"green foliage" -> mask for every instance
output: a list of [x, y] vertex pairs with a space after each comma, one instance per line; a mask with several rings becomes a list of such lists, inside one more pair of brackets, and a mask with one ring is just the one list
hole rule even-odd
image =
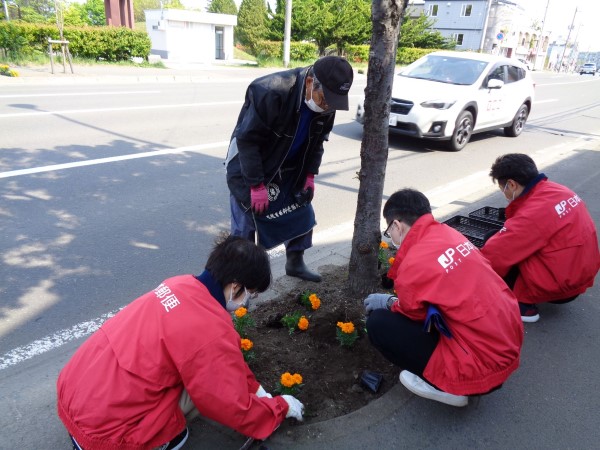
[[[314, 61], [318, 56], [318, 48], [314, 43], [304, 42], [290, 42], [290, 60], [307, 61]], [[258, 41], [254, 48], [255, 56], [262, 59], [283, 59], [283, 42], [279, 41]]]
[[104, 4], [104, 0], [86, 0], [86, 2], [82, 4], [78, 3], [71, 3], [64, 14], [64, 24], [72, 26], [102, 26], [106, 24], [106, 20]]
[[[134, 0], [133, 4], [134, 12], [134, 22], [145, 22], [145, 15], [144, 10], [154, 10], [161, 9], [161, 0]], [[185, 9], [180, 1], [181, 0], [164, 0], [162, 5], [163, 9]]]
[[281, 319], [281, 323], [288, 329], [290, 335], [294, 333], [294, 331], [298, 328], [298, 324], [299, 320], [303, 317], [303, 313], [298, 311], [293, 311], [295, 312], [287, 314]]
[[234, 0], [211, 0], [207, 8], [207, 11], [213, 13], [219, 13], [226, 14], [237, 15], [238, 11]]
[[[151, 47], [150, 39], [146, 33], [132, 30], [124, 27], [64, 27], [64, 38], [69, 41], [69, 51], [74, 56], [98, 60], [115, 61], [128, 60], [132, 57], [140, 57], [147, 58]], [[17, 23], [3, 21], [0, 25], [0, 48], [4, 49], [10, 58], [16, 58], [26, 56], [33, 53], [46, 53], [48, 48], [48, 38], [59, 39], [59, 31], [55, 25]]]
[[254, 54], [256, 45], [267, 37], [268, 33], [267, 20], [267, 10], [265, 0], [242, 0], [238, 15], [238, 24], [235, 31], [236, 38], [242, 45], [247, 46]]
[[415, 61], [419, 58], [423, 56], [439, 49], [432, 49], [410, 48], [397, 48], [397, 55], [396, 64], [401, 65], [407, 65]]
[[413, 18], [405, 16], [401, 27], [398, 47], [417, 48], [455, 49], [455, 45], [452, 40], [445, 39], [439, 31], [432, 31], [431, 28], [435, 25], [435, 21], [422, 13], [419, 17]]

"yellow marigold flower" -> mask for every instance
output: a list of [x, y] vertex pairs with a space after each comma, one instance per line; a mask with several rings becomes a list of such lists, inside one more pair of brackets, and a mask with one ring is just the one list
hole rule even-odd
[[249, 351], [253, 347], [253, 343], [251, 340], [244, 338], [245, 339], [241, 339], [241, 349], [245, 351]]
[[309, 322], [304, 315], [299, 319], [298, 324], [298, 328], [301, 330], [305, 330], [307, 329], [309, 325]]
[[292, 376], [289, 372], [285, 372], [287, 373], [282, 374], [280, 380], [281, 385], [285, 387], [291, 387], [295, 384], [294, 380]]
[[391, 266], [394, 263], [395, 259], [394, 257], [390, 257], [388, 260], [388, 262]]
[[386, 241], [381, 241], [379, 247], [383, 249], [385, 249], [389, 248], [389, 246]]
[[236, 309], [234, 314], [235, 314], [236, 317], [241, 318], [246, 315], [247, 311], [248, 310], [244, 307], [239, 307], [241, 308]]
[[320, 307], [321, 303], [320, 299], [314, 294], [309, 297], [309, 298], [311, 305], [311, 306], [313, 310], [317, 310]]
[[297, 373], [296, 373], [292, 375], [293, 381], [294, 379], [295, 384], [301, 384], [303, 381], [303, 379], [301, 375]]

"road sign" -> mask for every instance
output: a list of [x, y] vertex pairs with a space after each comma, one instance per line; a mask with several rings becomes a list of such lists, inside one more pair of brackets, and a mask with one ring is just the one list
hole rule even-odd
[[499, 32], [496, 37], [497, 37], [498, 40], [503, 40], [504, 36], [505, 35], [501, 32]]

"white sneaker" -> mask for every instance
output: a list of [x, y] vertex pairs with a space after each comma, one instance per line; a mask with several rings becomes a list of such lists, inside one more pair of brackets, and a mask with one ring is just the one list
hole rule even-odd
[[463, 407], [468, 404], [468, 396], [463, 396], [455, 395], [441, 391], [432, 386], [418, 376], [408, 371], [405, 370], [400, 373], [399, 380], [408, 390], [417, 395], [422, 397], [444, 403], [452, 406]]

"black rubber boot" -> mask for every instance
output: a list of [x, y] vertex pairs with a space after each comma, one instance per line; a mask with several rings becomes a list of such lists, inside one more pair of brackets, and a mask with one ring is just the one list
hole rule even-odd
[[310, 271], [306, 266], [303, 260], [303, 251], [286, 251], [286, 255], [287, 259], [285, 267], [287, 276], [297, 277], [307, 281], [319, 282], [323, 279], [318, 273]]

